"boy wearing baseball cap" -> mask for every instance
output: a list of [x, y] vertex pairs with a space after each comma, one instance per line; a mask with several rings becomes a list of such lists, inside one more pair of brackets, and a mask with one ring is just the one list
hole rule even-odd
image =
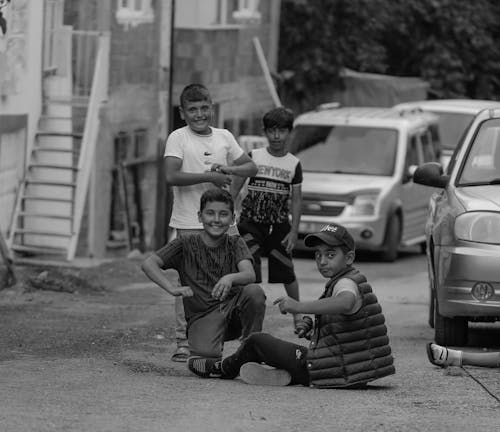
[[315, 249], [315, 258], [318, 270], [328, 280], [323, 293], [317, 301], [298, 301], [288, 297], [281, 297], [274, 301], [282, 313], [303, 314], [314, 314], [314, 322], [310, 317], [304, 316], [298, 336], [311, 340], [308, 347], [282, 340], [265, 333], [252, 333], [234, 354], [211, 366], [212, 375], [235, 379], [239, 374], [241, 379], [249, 384], [274, 385], [300, 384], [318, 388], [355, 387], [395, 373], [384, 317], [379, 303], [364, 275], [354, 268], [355, 246], [353, 238], [343, 226], [331, 223], [317, 233], [308, 235], [305, 239], [305, 245]]

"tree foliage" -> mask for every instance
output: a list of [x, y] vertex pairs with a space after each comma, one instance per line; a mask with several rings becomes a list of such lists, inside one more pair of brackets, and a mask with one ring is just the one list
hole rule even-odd
[[296, 99], [305, 99], [310, 92], [319, 92], [326, 82], [340, 87], [339, 72], [345, 67], [364, 72], [385, 73], [400, 76], [418, 76], [428, 81], [433, 95], [440, 98], [446, 97], [498, 98], [500, 94], [500, 48], [496, 43], [500, 34], [500, 4], [493, 0], [378, 0], [282, 0], [279, 65], [282, 77], [290, 77], [282, 82], [282, 89], [292, 93]]

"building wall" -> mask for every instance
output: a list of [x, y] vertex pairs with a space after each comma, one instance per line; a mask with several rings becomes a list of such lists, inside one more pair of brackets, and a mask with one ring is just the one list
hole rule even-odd
[[36, 0], [12, 1], [2, 12], [7, 22], [7, 34], [0, 33], [0, 180], [1, 184], [0, 201], [1, 214], [0, 219], [0, 229], [5, 233], [14, 208], [15, 195], [24, 172], [25, 159], [31, 147], [41, 108], [41, 70], [42, 30], [43, 2]]
[[173, 103], [177, 105], [182, 88], [189, 83], [198, 82], [205, 84], [211, 92], [214, 101], [222, 111], [223, 121], [218, 125], [228, 127], [235, 135], [260, 133], [260, 117], [274, 105], [256, 54], [253, 38], [258, 38], [265, 54], [274, 64], [269, 64], [272, 70], [275, 66], [275, 53], [270, 51], [277, 49], [277, 37], [279, 30], [279, 13], [275, 14], [277, 5], [279, 10], [279, 0], [260, 1], [259, 10], [262, 18], [259, 24], [239, 24], [232, 22], [226, 25], [205, 26], [198, 28], [190, 26], [176, 28], [174, 35], [174, 80]]
[[[162, 28], [170, 24], [170, 13], [166, 17], [161, 11], [168, 6], [168, 2], [153, 2], [154, 21], [133, 26], [126, 26], [118, 23], [114, 15], [111, 18], [111, 32], [110, 83], [109, 100], [105, 111], [107, 135], [114, 138], [121, 134], [128, 134], [130, 141], [128, 153], [123, 157], [130, 159], [137, 156], [134, 152], [138, 151], [144, 162], [129, 167], [125, 171], [130, 188], [134, 170], [140, 170], [139, 193], [129, 190], [128, 195], [132, 222], [138, 223], [137, 207], [142, 209], [142, 226], [144, 238], [147, 247], [154, 243], [154, 236], [156, 206], [158, 139], [162, 131], [166, 130], [165, 108], [159, 105], [165, 97], [168, 83], [164, 79], [160, 62], [160, 53], [163, 47], [160, 37]], [[141, 149], [133, 149], [135, 138], [140, 131], [145, 131], [146, 139], [141, 140]], [[112, 150], [112, 166], [116, 158]]]
[[[82, 1], [67, 0], [65, 18], [80, 28], [109, 30], [111, 34], [109, 85], [109, 98], [102, 111], [93, 193], [89, 197], [95, 209], [94, 223], [88, 220], [84, 227], [89, 230], [89, 235], [82, 235], [81, 240], [88, 239], [87, 250], [96, 257], [115, 252], [109, 248], [110, 226], [116, 218], [116, 214], [112, 214], [113, 180], [116, 157], [115, 142], [117, 137], [127, 133], [132, 137], [139, 130], [147, 130], [147, 139], [142, 142], [141, 156], [140, 200], [146, 249], [154, 247], [165, 233], [158, 230], [158, 226], [168, 221], [168, 195], [164, 192], [163, 153], [164, 141], [171, 128], [171, 105], [177, 105], [181, 89], [190, 82], [202, 82], [209, 87], [220, 114], [220, 125], [228, 128], [236, 134], [260, 133], [260, 118], [265, 111], [272, 107], [273, 103], [257, 58], [252, 39], [258, 37], [270, 62], [275, 62], [279, 24], [276, 20], [280, 16], [276, 12], [279, 0], [260, 1], [259, 9], [263, 17], [259, 25], [237, 25], [233, 22], [217, 28], [177, 28], [174, 37], [174, 62], [170, 63], [170, 46], [171, 0], [151, 0], [151, 21], [125, 24], [117, 18], [117, 0], [87, 0], [82, 11]], [[169, 75], [173, 71], [173, 93], [169, 95]], [[238, 1], [228, 0], [227, 4], [234, 7]], [[130, 200], [137, 198], [130, 193]]]
[[[110, 32], [111, 38], [109, 65], [109, 97], [101, 112], [100, 130], [95, 165], [96, 169], [89, 197], [89, 207], [93, 206], [94, 214], [89, 213], [89, 217], [82, 226], [79, 245], [79, 254], [90, 254], [96, 257], [126, 253], [125, 243], [115, 240], [122, 234], [110, 231], [117, 218], [125, 219], [125, 213], [117, 215], [112, 200], [116, 198], [117, 160], [128, 162], [136, 157], [135, 138], [138, 133], [145, 134], [146, 139], [141, 139], [139, 152], [142, 162], [125, 168], [127, 195], [132, 223], [137, 221], [136, 207], [142, 209], [143, 230], [146, 245], [153, 244], [157, 200], [158, 142], [160, 136], [165, 137], [167, 126], [166, 106], [170, 60], [164, 51], [171, 51], [165, 36], [170, 37], [169, 27], [171, 19], [171, 0], [144, 0], [143, 4], [150, 9], [150, 19], [135, 21], [124, 21], [117, 0], [65, 0], [65, 23], [80, 29], [98, 29]], [[128, 150], [119, 155], [115, 152], [117, 140], [124, 136], [129, 136]], [[139, 172], [140, 180], [138, 194], [132, 187], [134, 171]]]

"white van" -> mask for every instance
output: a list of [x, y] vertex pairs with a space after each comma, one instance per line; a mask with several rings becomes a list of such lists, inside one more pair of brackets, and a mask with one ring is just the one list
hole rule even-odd
[[329, 223], [334, 222], [344, 225], [354, 237], [358, 249], [363, 250], [379, 251], [382, 260], [393, 261], [398, 257], [398, 247], [419, 244], [425, 247], [425, 222], [428, 211], [428, 205], [433, 189], [412, 183], [412, 175], [417, 166], [425, 162], [438, 161], [440, 148], [437, 116], [429, 113], [400, 111], [388, 108], [355, 107], [333, 108], [326, 105], [316, 111], [308, 112], [297, 117], [289, 144], [289, 150], [300, 158], [304, 173], [303, 190], [303, 200], [298, 249], [305, 248], [302, 239], [309, 233], [316, 232]]

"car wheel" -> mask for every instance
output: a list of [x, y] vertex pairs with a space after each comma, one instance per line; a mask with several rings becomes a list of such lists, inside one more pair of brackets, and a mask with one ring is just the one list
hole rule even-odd
[[381, 259], [386, 262], [393, 262], [397, 259], [398, 255], [398, 249], [400, 241], [401, 229], [401, 221], [399, 217], [394, 213], [389, 219], [386, 229], [384, 244], [384, 249], [381, 255]]
[[465, 318], [460, 317], [450, 318], [440, 315], [437, 300], [435, 300], [434, 309], [434, 319], [435, 341], [438, 344], [448, 346], [465, 346], [467, 342], [468, 322]]

